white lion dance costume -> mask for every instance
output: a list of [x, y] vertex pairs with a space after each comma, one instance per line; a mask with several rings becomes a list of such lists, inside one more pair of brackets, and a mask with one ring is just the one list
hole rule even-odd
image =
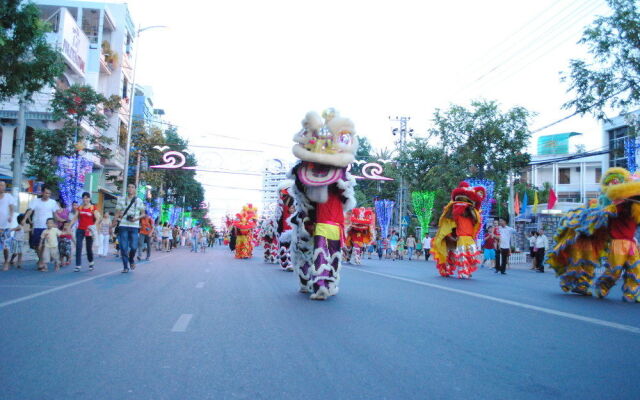
[[294, 208], [293, 199], [290, 194], [291, 188], [294, 183], [292, 180], [286, 180], [279, 185], [279, 196], [278, 203], [274, 217], [277, 223], [277, 231], [279, 235], [279, 251], [278, 256], [282, 269], [286, 271], [294, 271], [291, 261], [290, 247], [291, 241], [291, 235], [292, 227], [289, 222], [289, 219], [293, 213]]
[[262, 243], [264, 250], [264, 262], [267, 263], [272, 264], [277, 262], [278, 252], [279, 248], [278, 239], [277, 224], [276, 220], [271, 218], [267, 218], [262, 220], [260, 226], [260, 232]]
[[480, 251], [476, 244], [477, 234], [482, 224], [480, 210], [481, 204], [485, 196], [485, 189], [480, 186], [471, 188], [467, 182], [461, 182], [457, 188], [452, 191], [451, 200], [445, 207], [439, 221], [438, 230], [432, 242], [431, 252], [434, 256], [439, 273], [444, 277], [449, 277], [457, 273], [458, 278], [468, 279], [477, 268], [479, 261]]
[[301, 293], [312, 292], [310, 299], [323, 300], [338, 293], [339, 275], [341, 264], [341, 249], [344, 243], [344, 213], [354, 207], [356, 202], [354, 192], [355, 180], [347, 171], [347, 167], [354, 161], [358, 143], [353, 124], [350, 120], [339, 116], [332, 108], [323, 113], [324, 122], [320, 116], [313, 112], [308, 113], [302, 122], [303, 128], [294, 138], [293, 154], [302, 161], [294, 166], [289, 177], [296, 181], [291, 193], [294, 199], [295, 213], [290, 220], [293, 227], [291, 251], [293, 265], [298, 273]]
[[346, 230], [346, 241], [344, 249], [345, 261], [350, 261], [352, 256], [356, 265], [360, 265], [363, 252], [366, 247], [375, 240], [375, 212], [370, 208], [359, 207], [352, 210], [347, 214], [347, 219], [349, 224]]

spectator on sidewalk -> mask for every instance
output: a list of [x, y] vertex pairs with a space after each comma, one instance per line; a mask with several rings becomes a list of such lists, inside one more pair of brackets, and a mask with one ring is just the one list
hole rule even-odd
[[411, 233], [408, 238], [406, 240], [407, 256], [409, 261], [411, 261], [415, 250], [416, 248], [416, 241], [413, 235]]
[[13, 196], [6, 192], [6, 184], [4, 181], [0, 181], [0, 248], [2, 248], [4, 259], [3, 270], [5, 271], [9, 269], [9, 242], [11, 231], [10, 226], [13, 221], [13, 218], [15, 210], [15, 200]]
[[505, 218], [500, 218], [499, 222], [499, 226], [497, 230], [499, 235], [498, 240], [498, 246], [499, 248], [496, 255], [496, 273], [506, 274], [506, 269], [508, 261], [511, 251], [511, 242], [512, 238], [515, 234], [515, 229], [507, 226]]
[[109, 245], [111, 237], [113, 234], [112, 226], [113, 224], [112, 213], [105, 213], [105, 214], [98, 224], [99, 237], [98, 242], [99, 242], [98, 251], [98, 256], [103, 257], [108, 256]]
[[140, 262], [141, 256], [143, 251], [146, 251], [146, 256], [145, 260], [148, 261], [150, 260], [151, 249], [152, 245], [152, 237], [154, 230], [154, 223], [153, 219], [144, 212], [143, 216], [140, 220], [140, 230], [139, 230], [141, 245], [137, 258]]
[[10, 250], [11, 254], [10, 265], [14, 265], [14, 261], [17, 269], [22, 269], [22, 259], [25, 246], [26, 239], [29, 232], [29, 226], [26, 222], [25, 214], [20, 214], [17, 218], [18, 226], [12, 229], [13, 233], [13, 238], [11, 242], [11, 246]]
[[405, 241], [403, 237], [400, 237], [397, 244], [397, 248], [396, 251], [397, 257], [399, 260], [403, 260], [404, 258]]
[[123, 266], [122, 273], [128, 273], [130, 269], [134, 270], [136, 266], [135, 263], [135, 256], [138, 244], [139, 221], [144, 211], [144, 205], [141, 199], [137, 197], [136, 185], [131, 183], [127, 185], [127, 196], [119, 198], [116, 209], [116, 219], [119, 223], [118, 241], [120, 249]]
[[485, 266], [487, 263], [489, 268], [495, 268], [496, 254], [496, 239], [492, 233], [492, 228], [488, 228], [487, 231], [482, 248], [483, 248], [483, 263], [480, 265]]
[[37, 269], [44, 272], [48, 271], [48, 265], [52, 260], [54, 263], [54, 270], [58, 272], [60, 265], [58, 243], [58, 239], [61, 232], [56, 226], [55, 218], [48, 218], [46, 221], [46, 229], [41, 233], [39, 247], [41, 248], [42, 258], [42, 263]]
[[540, 229], [537, 233], [535, 244], [536, 250], [536, 266], [537, 272], [544, 273], [544, 258], [548, 244], [548, 239], [545, 234], [544, 230]]
[[31, 220], [33, 227], [30, 237], [30, 247], [36, 251], [38, 258], [38, 266], [40, 270], [43, 265], [43, 254], [42, 253], [43, 247], [40, 246], [42, 233], [47, 229], [47, 220], [51, 218], [55, 218], [54, 221], [62, 222], [62, 220], [56, 213], [60, 208], [57, 201], [51, 199], [51, 190], [45, 186], [42, 190], [42, 195], [40, 198], [32, 200], [29, 205], [28, 209], [25, 214], [25, 218], [27, 221]]
[[89, 271], [94, 270], [93, 246], [95, 227], [100, 220], [100, 214], [97, 209], [92, 203], [90, 193], [84, 192], [82, 195], [82, 204], [78, 207], [75, 215], [71, 221], [72, 227], [77, 223], [77, 227], [75, 231], [75, 240], [76, 244], [75, 251], [76, 263], [75, 272], [80, 272], [82, 263], [82, 249], [83, 241], [86, 241], [86, 249]]
[[75, 242], [72, 230], [70, 221], [66, 221], [62, 223], [62, 228], [61, 233], [59, 236], [59, 241], [58, 246], [61, 266], [65, 266], [70, 264], [71, 253], [72, 251], [72, 246]]
[[171, 249], [170, 244], [171, 229], [167, 221], [163, 224], [162, 231], [162, 245], [163, 251], [170, 252]]
[[422, 241], [422, 245], [424, 252], [426, 262], [427, 261], [429, 260], [430, 256], [430, 252], [432, 240], [432, 238], [430, 234], [426, 234], [423, 239]]
[[536, 255], [536, 248], [535, 246], [538, 233], [535, 230], [530, 232], [530, 236], [527, 238], [529, 243], [529, 247], [530, 253], [529, 253], [531, 260], [531, 270], [535, 270], [537, 268]]

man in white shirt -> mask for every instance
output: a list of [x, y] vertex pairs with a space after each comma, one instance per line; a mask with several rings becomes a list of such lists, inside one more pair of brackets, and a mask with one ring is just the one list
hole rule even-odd
[[423, 250], [425, 254], [425, 260], [428, 261], [430, 256], [430, 252], [432, 239], [430, 235], [428, 234], [426, 235], [425, 235], [422, 241], [422, 244]]
[[540, 229], [536, 238], [535, 246], [536, 250], [536, 256], [537, 272], [544, 273], [544, 258], [546, 250], [548, 246], [548, 239], [544, 232], [544, 230]]
[[12, 222], [15, 209], [15, 200], [13, 196], [6, 192], [6, 184], [4, 181], [0, 181], [0, 247], [3, 250], [4, 258], [3, 270], [8, 270], [9, 266], [9, 251], [8, 247], [10, 231], [10, 227]]
[[116, 219], [119, 223], [118, 228], [118, 243], [120, 248], [123, 265], [122, 273], [128, 273], [130, 269], [134, 270], [136, 266], [135, 261], [135, 256], [138, 246], [140, 222], [145, 210], [144, 205], [141, 199], [137, 197], [137, 190], [135, 184], [129, 183], [127, 186], [127, 196], [118, 199], [116, 209]]
[[506, 274], [506, 268], [508, 260], [510, 255], [511, 247], [511, 242], [512, 238], [516, 230], [506, 225], [506, 220], [500, 217], [498, 231], [499, 235], [498, 240], [498, 250], [496, 256], [496, 267], [495, 272], [497, 273]]
[[57, 212], [60, 208], [58, 202], [52, 199], [51, 198], [51, 190], [46, 187], [43, 188], [41, 198], [32, 200], [29, 205], [29, 209], [25, 214], [25, 220], [33, 216], [32, 220], [34, 229], [30, 237], [30, 247], [36, 251], [39, 259], [38, 263], [38, 267], [42, 267], [42, 253], [39, 248], [42, 234], [47, 227], [46, 219], [53, 218], [57, 221], [61, 222], [62, 220], [57, 214]]

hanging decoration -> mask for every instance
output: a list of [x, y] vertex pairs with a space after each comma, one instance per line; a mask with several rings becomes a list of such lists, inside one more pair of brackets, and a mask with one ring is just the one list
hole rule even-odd
[[[362, 179], [375, 180], [390, 181], [395, 180], [381, 175], [385, 171], [381, 164], [372, 162], [366, 163], [364, 161], [356, 161], [355, 164], [365, 163], [365, 164], [361, 169], [362, 176], [353, 175], [355, 179]], [[350, 172], [353, 165], [352, 163], [348, 168], [347, 171]]]
[[429, 225], [432, 218], [432, 214], [435, 195], [435, 191], [421, 191], [419, 192], [412, 192], [411, 196], [414, 210], [416, 214], [421, 227], [421, 234], [420, 241], [427, 234], [429, 233]]
[[396, 201], [388, 200], [376, 200], [374, 204], [375, 204], [376, 213], [378, 221], [381, 231], [382, 238], [386, 238], [388, 235], [390, 222], [393, 214], [393, 209]]
[[624, 150], [625, 156], [627, 163], [627, 169], [633, 174], [636, 170], [637, 166], [636, 155], [638, 144], [636, 137], [626, 137], [624, 141]]
[[160, 222], [164, 224], [165, 223], [169, 222], [170, 214], [170, 208], [173, 207], [171, 204], [162, 204], [161, 208], [162, 212], [161, 214], [161, 218]]
[[[171, 150], [172, 151], [167, 151], [163, 154], [162, 159], [166, 164], [152, 165], [148, 168], [163, 169], [182, 169], [193, 170], [197, 167], [193, 166], [184, 166], [186, 163], [186, 159], [184, 154], [180, 152]], [[154, 146], [155, 149], [162, 151], [167, 149], [167, 146]]]
[[75, 157], [68, 157], [62, 156], [58, 158], [58, 168], [56, 174], [62, 178], [59, 186], [61, 198], [66, 206], [70, 206], [73, 201], [79, 201], [84, 188], [86, 175], [92, 172], [93, 162], [90, 161], [81, 156]]
[[484, 241], [484, 239], [486, 228], [490, 222], [490, 217], [492, 206], [495, 203], [494, 198], [494, 191], [495, 185], [494, 181], [485, 179], [468, 179], [464, 182], [470, 183], [468, 184], [473, 187], [477, 186], [481, 186], [485, 188], [486, 194], [482, 202], [481, 208], [482, 224], [483, 226], [478, 233], [477, 238], [478, 241], [481, 245]]

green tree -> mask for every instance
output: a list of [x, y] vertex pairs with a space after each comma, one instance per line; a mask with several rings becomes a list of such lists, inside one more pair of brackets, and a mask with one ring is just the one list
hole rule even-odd
[[26, 99], [47, 85], [53, 86], [56, 78], [60, 76], [64, 70], [64, 64], [58, 51], [50, 46], [46, 41], [45, 34], [50, 31], [50, 26], [40, 19], [40, 11], [34, 3], [17, 0], [5, 0], [0, 2], [0, 102], [14, 96], [24, 94]]
[[[56, 176], [57, 163], [55, 161], [58, 156], [72, 156], [82, 151], [95, 153], [104, 158], [110, 157], [110, 151], [107, 145], [111, 143], [112, 139], [104, 135], [104, 131], [108, 129], [109, 125], [105, 112], [113, 112], [119, 108], [120, 98], [116, 95], [108, 99], [96, 92], [89, 85], [74, 85], [69, 88], [57, 90], [51, 103], [51, 110], [52, 114], [61, 127], [53, 130], [37, 130], [32, 145], [27, 149], [29, 164], [26, 173], [55, 187], [60, 180]], [[81, 126], [88, 126], [93, 132], [86, 132]]]
[[[407, 149], [399, 159], [409, 183], [409, 191], [422, 190], [436, 191], [434, 206], [434, 217], [449, 200], [450, 192], [463, 180], [470, 178], [490, 179], [496, 183], [495, 192], [504, 200], [508, 196], [507, 177], [511, 171], [520, 171], [529, 164], [530, 156], [525, 152], [530, 136], [528, 121], [533, 114], [522, 107], [514, 107], [503, 113], [495, 101], [482, 101], [473, 101], [470, 108], [452, 104], [447, 110], [437, 109], [434, 114], [434, 126], [429, 130], [430, 138], [416, 138], [408, 142]], [[437, 138], [437, 143], [432, 140]]]
[[563, 73], [563, 80], [569, 82], [569, 91], [575, 92], [575, 98], [564, 104], [564, 108], [572, 109], [581, 114], [590, 113], [601, 119], [606, 118], [604, 111], [607, 107], [625, 110], [631, 107], [637, 107], [640, 103], [640, 13], [638, 0], [606, 0], [612, 11], [611, 15], [597, 17], [593, 23], [585, 29], [579, 43], [587, 46], [593, 60], [574, 59], [570, 61], [570, 73]]

